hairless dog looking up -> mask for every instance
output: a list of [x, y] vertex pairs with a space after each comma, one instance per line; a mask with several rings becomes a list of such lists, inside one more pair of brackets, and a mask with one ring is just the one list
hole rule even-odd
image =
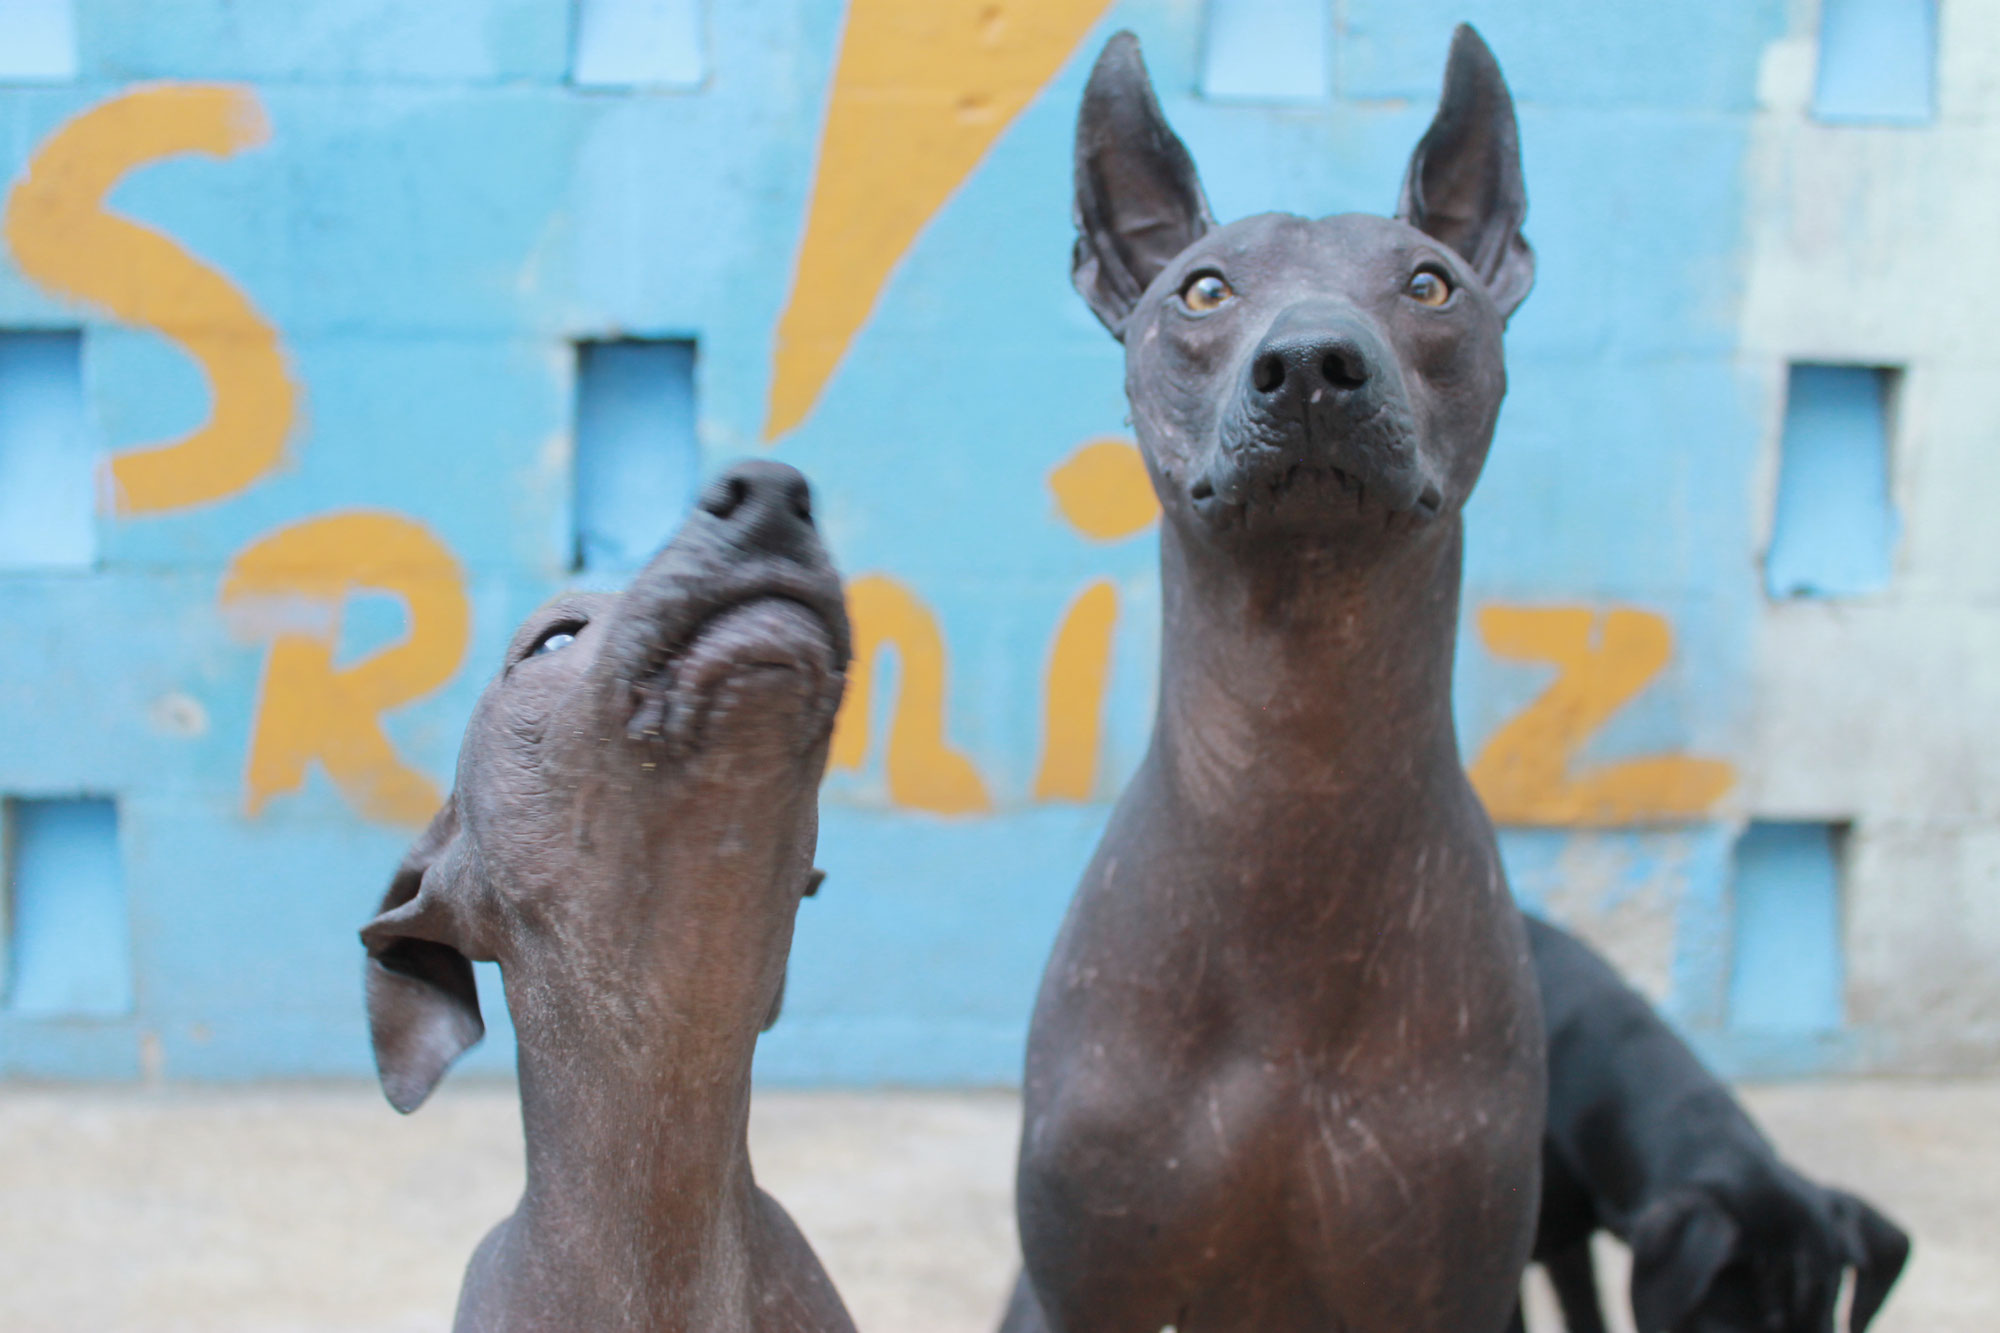
[[779, 1004], [797, 908], [816, 883], [817, 794], [850, 646], [839, 581], [814, 531], [806, 482], [790, 467], [759, 461], [733, 467], [714, 482], [676, 537], [621, 594], [562, 596], [524, 623], [466, 728], [453, 796], [400, 866], [377, 917], [365, 929], [368, 1010], [383, 1087], [398, 1110], [412, 1111], [482, 1029], [470, 960], [498, 960], [516, 1030], [528, 1180], [519, 1207], [480, 1244], [464, 1280], [458, 1330], [851, 1331], [852, 1323], [810, 1248], [780, 1206], [756, 1186], [745, 1146], [753, 1045]]
[[1409, 167], [1396, 217], [1262, 215], [1216, 226], [1186, 150], [1164, 121], [1131, 35], [1114, 36], [1091, 74], [1077, 128], [1074, 282], [1125, 349], [1131, 414], [1160, 505], [1164, 626], [1159, 705], [1151, 744], [1082, 880], [1043, 979], [1027, 1057], [1017, 1211], [1027, 1267], [1005, 1327], [1086, 1333], [1498, 1333], [1507, 1322], [1534, 1230], [1545, 1083], [1542, 1026], [1520, 918], [1505, 883], [1489, 822], [1462, 770], [1450, 707], [1464, 506], [1482, 468], [1504, 391], [1502, 327], [1533, 281], [1512, 103], [1498, 67], [1477, 35], [1457, 30], [1440, 106]]

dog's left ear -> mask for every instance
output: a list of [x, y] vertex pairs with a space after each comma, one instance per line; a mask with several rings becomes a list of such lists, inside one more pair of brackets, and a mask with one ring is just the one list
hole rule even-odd
[[359, 932], [367, 953], [365, 991], [373, 1048], [384, 1093], [397, 1111], [408, 1114], [424, 1102], [453, 1060], [484, 1036], [470, 954], [474, 953], [466, 923], [467, 868], [454, 795], [402, 860], [375, 918]]
[[1122, 341], [1127, 317], [1154, 279], [1180, 253], [1214, 226], [1191, 156], [1164, 119], [1134, 35], [1123, 30], [1108, 40], [1088, 80], [1077, 122], [1074, 168], [1074, 220], [1078, 234], [1072, 261], [1073, 284], [1107, 328]]
[[1488, 47], [1472, 27], [1461, 24], [1454, 33], [1440, 104], [1431, 125], [1411, 156], [1396, 217], [1449, 246], [1479, 274], [1505, 320], [1519, 306], [1534, 282], [1534, 254], [1521, 232], [1527, 208], [1513, 103], [1500, 68]]
[[1738, 1224], [1713, 1198], [1697, 1190], [1680, 1190], [1659, 1199], [1639, 1214], [1628, 1238], [1632, 1253], [1631, 1297], [1638, 1333], [1667, 1333], [1696, 1308], [1735, 1249], [1740, 1234]]
[[1864, 1333], [1884, 1302], [1907, 1262], [1911, 1246], [1909, 1235], [1858, 1197], [1838, 1190], [1827, 1191], [1844, 1256], [1857, 1272], [1849, 1321], [1851, 1333]]

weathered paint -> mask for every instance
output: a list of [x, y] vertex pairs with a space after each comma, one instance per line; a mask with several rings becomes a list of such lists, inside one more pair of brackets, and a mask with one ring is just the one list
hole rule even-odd
[[1764, 424], [1751, 497], [1763, 544], [1776, 517], [1786, 367], [1799, 362], [1897, 368], [1887, 486], [1899, 522], [1886, 585], [1862, 597], [1774, 600], [1757, 616], [1743, 808], [1760, 819], [1847, 825], [1839, 883], [1845, 1025], [1830, 1037], [1731, 1042], [1737, 1068], [1808, 1069], [1839, 1065], [1942, 1071], [1993, 1067], [2000, 1033], [2000, 775], [2000, 617], [2000, 532], [1991, 503], [2000, 481], [2000, 396], [1995, 396], [1996, 331], [1977, 305], [1935, 300], [1922, 290], [1941, 271], [1981, 291], [2000, 281], [2000, 256], [1989, 243], [2000, 163], [2000, 8], [1950, 3], [1938, 6], [1933, 115], [1922, 127], [1825, 124], [1814, 112], [1820, 15], [1805, 5], [1764, 58], [1747, 169], [1746, 288], [1738, 322], [1743, 359], [1763, 380]]
[[[76, 81], [0, 88], [0, 144], [15, 199], [69, 128], [138, 97], [262, 109], [269, 136], [226, 151], [135, 130], [92, 162], [126, 161], [52, 244], [60, 282], [11, 243], [0, 277], [0, 327], [82, 330], [80, 380], [95, 450], [137, 458], [223, 420], [222, 390], [185, 328], [223, 283], [271, 334], [295, 410], [250, 483], [184, 506], [94, 513], [95, 569], [0, 568], [13, 651], [0, 660], [0, 794], [116, 798], [136, 1001], [129, 1015], [48, 1021], [0, 1011], [0, 1072], [105, 1077], [365, 1073], [355, 932], [450, 768], [465, 717], [518, 619], [567, 581], [575, 550], [577, 342], [689, 338], [701, 465], [774, 446], [813, 478], [822, 530], [850, 576], [862, 653], [824, 795], [824, 890], [802, 911], [784, 1020], [762, 1043], [765, 1077], [813, 1081], [1001, 1082], [1016, 1077], [1031, 990], [1073, 883], [1147, 738], [1159, 628], [1153, 505], [1124, 421], [1119, 350], [1068, 288], [1070, 128], [1087, 58], [1114, 24], [1141, 31], [1167, 107], [1201, 164], [1216, 212], [1384, 210], [1429, 112], [1451, 23], [1478, 22], [1519, 95], [1540, 282], [1509, 331], [1511, 394], [1472, 510], [1457, 700], [1464, 746], [1496, 808], [1516, 889], [1605, 944], [1731, 1070], [1959, 1067], [2000, 1056], [2000, 820], [1996, 820], [2000, 557], [1992, 330], [1946, 292], [1995, 286], [1989, 181], [2000, 178], [2000, 15], [1946, 5], [1934, 128], [1857, 130], [1812, 121], [1814, 8], [1781, 0], [1614, 7], [1591, 0], [1349, 0], [1337, 10], [1328, 98], [1284, 105], [1199, 97], [1206, 9], [1186, 0], [998, 6], [1004, 37], [982, 46], [979, 6], [921, 6], [947, 41], [918, 41], [881, 18], [898, 7], [767, 0], [707, 6], [698, 90], [576, 88], [569, 0], [321, 0], [249, 8], [222, 0], [79, 0]], [[1788, 364], [1903, 366], [1889, 479], [1902, 526], [1889, 587], [1863, 600], [1763, 599]], [[1852, 824], [1840, 877], [1846, 1022], [1831, 1033], [1732, 1029], [1732, 848], [1746, 819]], [[171, 246], [186, 283], [123, 289], [122, 226]], [[511, 1058], [504, 1008], [489, 1000], [484, 1069]], [[313, 699], [350, 710], [341, 737], [313, 726]], [[265, 543], [299, 532], [311, 558], [272, 560]], [[214, 492], [216, 473], [174, 466], [175, 484]], [[827, 338], [811, 355], [788, 350], [781, 326]]]

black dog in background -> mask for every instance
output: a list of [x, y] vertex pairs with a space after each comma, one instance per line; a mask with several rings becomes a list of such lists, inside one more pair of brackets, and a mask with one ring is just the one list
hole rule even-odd
[[1589, 1245], [1593, 1231], [1605, 1229], [1630, 1244], [1633, 1260], [1631, 1298], [1639, 1333], [1833, 1333], [1844, 1269], [1856, 1270], [1849, 1323], [1853, 1333], [1867, 1329], [1903, 1268], [1911, 1246], [1907, 1234], [1857, 1197], [1812, 1183], [1785, 1165], [1722, 1083], [1599, 955], [1556, 927], [1530, 916], [1526, 922], [1548, 1028], [1550, 1080], [1541, 1211], [1534, 1256], [1551, 1275], [1569, 1333], [1605, 1333]]

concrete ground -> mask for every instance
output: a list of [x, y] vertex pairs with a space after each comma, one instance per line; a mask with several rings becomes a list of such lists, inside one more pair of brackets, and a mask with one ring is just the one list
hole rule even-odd
[[[510, 1087], [448, 1082], [431, 1104], [407, 1120], [394, 1116], [371, 1086], [137, 1091], [0, 1087], [0, 1328], [13, 1333], [351, 1333], [446, 1329], [462, 1267], [480, 1234], [510, 1209], [522, 1179], [518, 1121]], [[1014, 1259], [1009, 1176], [1019, 1107], [1009, 1093], [761, 1093], [757, 1099], [752, 1140], [760, 1179], [792, 1210], [831, 1270], [864, 1333], [982, 1333], [991, 1328]], [[2000, 1082], [1825, 1082], [1752, 1090], [1749, 1101], [1785, 1152], [1812, 1174], [1866, 1193], [1917, 1236], [1914, 1261], [1876, 1329], [1883, 1333], [1993, 1333], [2000, 1314]]]

